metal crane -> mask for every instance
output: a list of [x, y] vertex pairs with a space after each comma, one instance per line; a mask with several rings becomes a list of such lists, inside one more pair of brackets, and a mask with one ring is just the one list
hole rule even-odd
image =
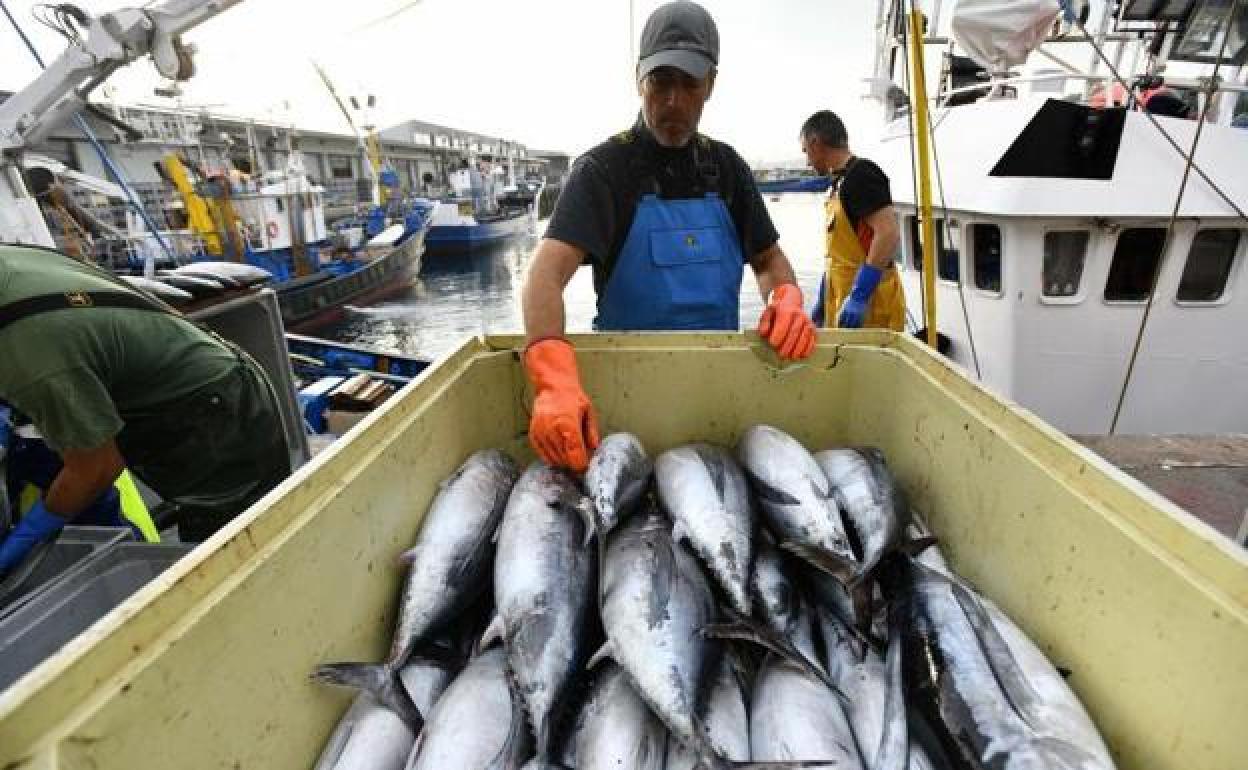
[[85, 107], [87, 96], [120, 68], [149, 55], [160, 75], [171, 80], [187, 80], [194, 74], [193, 60], [194, 46], [183, 42], [180, 35], [233, 6], [242, 0], [165, 0], [143, 8], [127, 8], [93, 17], [70, 5], [57, 6], [85, 30], [85, 34], [71, 36], [71, 45], [32, 82], [0, 105], [0, 242], [14, 242], [51, 247], [55, 245], [38, 205], [25, 186], [18, 157], [24, 149], [46, 137], [51, 131]]

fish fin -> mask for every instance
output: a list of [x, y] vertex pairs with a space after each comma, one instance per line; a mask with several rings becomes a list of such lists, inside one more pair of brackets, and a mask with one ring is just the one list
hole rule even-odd
[[586, 670], [590, 670], [594, 668], [604, 660], [609, 658], [613, 658], [613, 649], [610, 641], [607, 641], [593, 654], [585, 666]]
[[939, 540], [934, 536], [924, 536], [922, 537], [909, 539], [901, 543], [896, 547], [899, 551], [910, 556], [917, 556], [929, 548], [938, 544]]
[[502, 770], [518, 770], [525, 762], [528, 751], [528, 723], [525, 710], [522, 705], [523, 701], [512, 676], [509, 672], [505, 677], [512, 706], [507, 736], [494, 761], [489, 764], [490, 767], [496, 767]]
[[333, 685], [355, 688], [372, 694], [378, 701], [396, 714], [413, 729], [414, 733], [419, 733], [425, 720], [415, 705], [398, 675], [398, 670], [384, 664], [346, 663], [335, 663], [318, 666], [311, 676], [316, 681]]
[[418, 545], [406, 550], [399, 555], [397, 559], [398, 564], [402, 566], [410, 566], [418, 560], [421, 548]]
[[787, 540], [780, 543], [779, 547], [795, 555], [818, 569], [831, 575], [844, 585], [848, 586], [859, 572], [859, 565], [848, 557], [830, 552], [825, 549], [813, 547]]
[[597, 522], [594, 505], [588, 497], [582, 497], [575, 507], [582, 520], [584, 531], [582, 546], [583, 548], [588, 547], [598, 530]]
[[761, 622], [737, 614], [730, 610], [726, 610], [730, 616], [730, 622], [709, 624], [703, 627], [702, 632], [704, 636], [722, 639], [735, 639], [753, 642], [776, 654], [817, 679], [838, 695], [844, 701], [845, 696], [821, 667], [803, 654], [786, 638]]
[[502, 640], [504, 635], [505, 629], [504, 622], [500, 614], [495, 614], [487, 627], [475, 644], [473, 648], [473, 653], [474, 657], [480, 654], [495, 642]]
[[777, 505], [784, 505], [788, 506], [799, 505], [801, 501], [783, 490], [768, 484], [746, 468], [746, 473], [760, 501]]

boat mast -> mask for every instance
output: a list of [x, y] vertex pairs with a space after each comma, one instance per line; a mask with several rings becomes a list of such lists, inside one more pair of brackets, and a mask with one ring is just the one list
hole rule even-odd
[[931, 186], [930, 130], [924, 59], [924, 17], [917, 2], [912, 0], [909, 16], [909, 34], [912, 80], [911, 104], [913, 108], [916, 161], [918, 173], [919, 210], [923, 261], [923, 291], [927, 342], [933, 348], [937, 348], [937, 339], [935, 293], [934, 225], [932, 217]]

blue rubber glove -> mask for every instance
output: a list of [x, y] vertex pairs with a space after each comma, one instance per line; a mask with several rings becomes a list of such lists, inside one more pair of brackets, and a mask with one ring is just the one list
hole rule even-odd
[[822, 327], [824, 324], [824, 314], [826, 297], [827, 277], [826, 271], [821, 278], [819, 284], [819, 289], [816, 300], [812, 308], [811, 317], [812, 323], [817, 327]]
[[861, 328], [866, 315], [868, 302], [883, 277], [883, 270], [864, 262], [857, 274], [849, 295], [843, 303], [838, 316], [838, 328]]
[[40, 499], [28, 512], [24, 514], [7, 538], [0, 544], [0, 576], [8, 572], [22, 562], [35, 546], [57, 534], [67, 524], [66, 520], [49, 512]]

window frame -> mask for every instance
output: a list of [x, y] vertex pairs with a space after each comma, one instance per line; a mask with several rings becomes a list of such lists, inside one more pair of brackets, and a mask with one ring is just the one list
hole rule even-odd
[[[958, 275], [957, 279], [945, 278], [940, 274], [942, 253], [935, 254], [936, 279], [938, 283], [955, 288], [962, 284], [962, 277], [966, 272], [963, 221], [955, 217], [933, 216], [934, 233], [937, 239], [940, 252], [948, 250], [952, 244], [946, 233], [946, 228], [959, 228], [959, 247], [956, 251]], [[915, 248], [917, 240], [921, 241], [921, 231], [918, 227], [919, 215], [915, 213], [902, 216], [900, 222], [902, 230], [900, 239], [905, 267], [918, 275], [922, 276], [922, 262], [921, 243]]]
[[[1187, 252], [1174, 289], [1172, 300], [1175, 305], [1181, 307], [1218, 307], [1229, 303], [1232, 298], [1232, 288], [1240, 269], [1240, 264], [1243, 260], [1248, 239], [1248, 228], [1229, 226], [1225, 227], [1211, 226], [1209, 227], [1197, 227], [1188, 241]], [[1214, 230], [1232, 230], [1237, 232], [1239, 236], [1220, 296], [1214, 300], [1184, 300], [1179, 298], [1178, 293], [1192, 253], [1192, 249], [1200, 233]]]
[[1153, 279], [1158, 282], [1164, 277], [1161, 272], [1165, 266], [1165, 260], [1168, 248], [1173, 250], [1175, 242], [1173, 231], [1168, 244], [1165, 239], [1166, 226], [1151, 222], [1149, 223], [1122, 223], [1113, 234], [1113, 248], [1109, 251], [1100, 291], [1101, 300], [1104, 305], [1112, 307], [1123, 306], [1142, 306], [1148, 304], [1148, 294], [1140, 299], [1112, 299], [1106, 296], [1118, 247], [1124, 234], [1132, 230], [1158, 230], [1162, 232], [1162, 248], [1157, 257], [1156, 273]]
[[[1049, 225], [1042, 228], [1041, 233], [1038, 265], [1039, 291], [1038, 295], [1041, 303], [1049, 305], [1078, 305], [1085, 301], [1088, 295], [1089, 274], [1088, 270], [1091, 257], [1096, 254], [1100, 244], [1100, 234], [1095, 227], [1075, 224], [1076, 225]], [[1083, 256], [1079, 282], [1074, 294], [1054, 296], [1045, 293], [1044, 268], [1045, 243], [1050, 233], [1084, 233], [1088, 236]], [[1108, 265], [1107, 267], [1103, 284], [1108, 281]], [[1135, 301], [1124, 301], [1123, 303], [1130, 304]], [[1104, 293], [1102, 287], [1102, 299]]]
[[[1006, 291], [1006, 275], [1005, 264], [1006, 242], [1005, 235], [1007, 231], [1000, 222], [980, 220], [962, 221], [962, 251], [967, 260], [966, 273], [971, 277], [971, 283], [966, 286], [981, 296], [996, 299], [1004, 298]], [[978, 285], [975, 266], [975, 252], [978, 242], [978, 238], [975, 231], [977, 227], [993, 227], [997, 229], [1000, 253], [999, 257], [998, 274], [1000, 285], [999, 289], [995, 291], [983, 288]]]

